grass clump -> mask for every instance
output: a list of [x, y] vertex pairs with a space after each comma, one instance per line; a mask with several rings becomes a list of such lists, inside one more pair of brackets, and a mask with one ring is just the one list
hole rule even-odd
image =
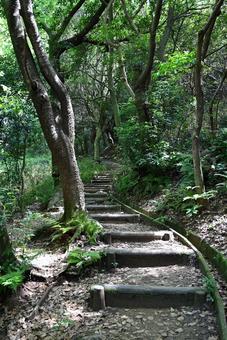
[[70, 252], [67, 261], [69, 263], [67, 264], [76, 266], [77, 271], [80, 272], [86, 268], [98, 263], [102, 258], [104, 255], [104, 253], [100, 251], [86, 251], [78, 248]]

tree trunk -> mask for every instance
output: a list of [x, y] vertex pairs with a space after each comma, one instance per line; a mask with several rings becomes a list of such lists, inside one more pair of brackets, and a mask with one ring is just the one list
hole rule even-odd
[[13, 252], [12, 247], [8, 234], [6, 227], [4, 226], [2, 222], [0, 224], [0, 274], [1, 272], [1, 267], [3, 266], [7, 266], [7, 263], [11, 264], [12, 263], [16, 262], [16, 259]]
[[153, 69], [154, 60], [156, 48], [156, 36], [162, 10], [163, 0], [157, 0], [156, 4], [154, 17], [152, 21], [151, 20], [150, 33], [149, 41], [148, 58], [145, 67], [140, 74], [135, 84], [133, 89], [135, 94], [135, 103], [138, 113], [138, 118], [140, 122], [152, 121], [149, 112], [148, 94], [148, 92], [151, 80], [151, 73]]
[[16, 56], [25, 82], [37, 112], [45, 138], [51, 151], [54, 161], [57, 165], [59, 170], [63, 188], [64, 205], [65, 211], [63, 218], [67, 220], [71, 218], [76, 207], [83, 210], [85, 209], [85, 203], [83, 187], [80, 177], [78, 167], [76, 161], [74, 147], [74, 116], [72, 108], [71, 100], [64, 85], [61, 81], [50, 63], [46, 54], [42, 46], [35, 20], [32, 11], [32, 3], [28, 0], [21, 1], [23, 16], [26, 28], [34, 50], [41, 72], [51, 88], [61, 106], [57, 118], [54, 113], [53, 106], [50, 98], [37, 70], [36, 63], [32, 54], [26, 38], [25, 31], [21, 18], [21, 9], [19, 0], [9, 0], [11, 1], [2, 0], [6, 15], [9, 29]]
[[142, 87], [143, 88], [136, 88], [134, 93], [135, 95], [135, 103], [137, 110], [138, 118], [139, 122], [143, 123], [144, 122], [148, 122], [152, 121], [152, 118], [150, 112], [149, 103], [147, 99], [147, 91], [146, 89]]
[[[108, 81], [108, 86], [110, 93], [110, 100], [112, 108], [115, 125], [117, 127], [119, 127], [121, 123], [120, 114], [117, 98], [114, 83], [113, 73], [114, 69], [114, 65], [113, 48], [109, 45], [108, 65], [107, 67]], [[107, 22], [111, 23], [113, 19], [113, 8], [112, 4], [111, 4], [108, 9], [108, 15]]]
[[203, 174], [201, 161], [200, 152], [200, 140], [199, 135], [194, 129], [192, 140], [192, 153], [194, 170], [194, 174], [195, 184], [197, 188], [197, 192], [200, 194], [204, 192], [205, 192], [205, 188]]
[[199, 31], [198, 34], [196, 56], [196, 61], [194, 71], [194, 85], [195, 89], [196, 105], [194, 126], [192, 140], [192, 152], [194, 169], [194, 173], [195, 183], [197, 187], [197, 192], [200, 194], [205, 192], [205, 188], [203, 175], [202, 166], [200, 155], [200, 133], [202, 128], [204, 112], [204, 98], [202, 82], [202, 62], [205, 58], [208, 50], [212, 32], [217, 18], [221, 13], [220, 9], [224, 1], [222, 0], [217, 0], [212, 13], [207, 23], [202, 30]]
[[204, 111], [204, 97], [202, 85], [202, 69], [201, 56], [203, 44], [203, 36], [200, 31], [198, 35], [197, 52], [197, 56], [195, 68], [194, 73], [195, 95], [196, 99], [196, 108], [194, 125], [192, 141], [192, 153], [194, 169], [194, 174], [195, 184], [197, 187], [197, 193], [201, 193], [205, 192], [204, 180], [200, 155], [200, 134], [202, 126]]
[[102, 131], [99, 125], [96, 128], [96, 134], [94, 144], [94, 160], [96, 161], [100, 161], [100, 142], [102, 135]]

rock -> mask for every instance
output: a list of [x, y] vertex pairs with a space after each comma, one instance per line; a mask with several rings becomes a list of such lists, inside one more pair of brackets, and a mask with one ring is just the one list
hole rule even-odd
[[171, 318], [172, 317], [176, 317], [178, 315], [175, 313], [170, 313]]
[[176, 319], [179, 321], [183, 321], [185, 319], [183, 318], [185, 317], [181, 316]]
[[162, 331], [161, 336], [165, 338], [168, 337], [168, 336], [167, 332], [163, 332]]
[[182, 333], [183, 331], [183, 329], [181, 328], [179, 328], [177, 329], [176, 330], [177, 333]]
[[153, 316], [149, 316], [147, 319], [147, 320], [152, 321], [154, 320], [154, 317]]
[[102, 336], [98, 335], [92, 335], [90, 336], [74, 336], [69, 340], [104, 340], [104, 338]]

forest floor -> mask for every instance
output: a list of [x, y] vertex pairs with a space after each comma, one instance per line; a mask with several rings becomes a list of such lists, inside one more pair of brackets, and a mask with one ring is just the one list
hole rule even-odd
[[[218, 250], [227, 258], [227, 217], [226, 198], [220, 198], [220, 197], [212, 200], [207, 207], [196, 216], [188, 216], [175, 211], [169, 209], [165, 211], [165, 216], [177, 221], [179, 223], [187, 230], [193, 231], [209, 244]], [[159, 214], [156, 210], [157, 204], [163, 200], [163, 194], [159, 194], [151, 199], [140, 200], [139, 207], [150, 213]], [[212, 267], [213, 276], [214, 275], [219, 285], [219, 291], [223, 299], [225, 305], [225, 309], [227, 312], [227, 284], [218, 272]]]
[[[175, 286], [184, 285], [203, 285], [203, 279], [199, 270], [194, 268], [171, 266], [167, 276], [165, 268], [161, 267], [151, 268], [139, 268], [132, 272], [131, 268], [119, 268], [113, 273], [93, 269], [80, 278], [75, 277], [75, 279], [63, 277], [53, 285], [50, 281], [28, 281], [23, 285], [18, 294], [11, 297], [5, 307], [1, 310], [0, 323], [0, 340], [36, 340], [41, 339], [50, 340], [54, 339], [61, 340], [104, 340], [108, 339], [115, 340], [120, 339], [125, 340], [129, 339], [146, 340], [195, 340], [218, 340], [214, 313], [207, 307], [195, 309], [194, 307], [168, 308], [164, 310], [156, 309], [151, 311], [147, 309], [139, 309], [135, 310], [127, 309], [108, 308], [103, 311], [95, 312], [88, 308], [88, 302], [90, 287], [94, 282], [119, 283], [149, 282], [160, 285], [170, 284]], [[25, 253], [30, 256], [35, 253], [37, 257], [32, 261], [36, 269], [40, 268], [43, 275], [50, 279], [54, 271], [59, 270], [64, 263], [65, 255], [64, 251], [48, 249], [44, 241], [28, 242], [29, 248], [25, 249]], [[25, 223], [17, 220], [18, 228], [11, 229], [11, 236], [14, 240], [18, 239], [20, 229], [20, 237], [33, 233], [37, 228], [41, 216], [37, 215]], [[36, 309], [40, 301], [45, 295], [49, 287], [52, 287], [39, 309]], [[74, 246], [84, 247], [83, 240], [79, 240]], [[95, 249], [105, 246], [102, 244], [85, 249]], [[138, 225], [138, 230], [144, 231], [144, 225]]]
[[[200, 214], [193, 216], [188, 216], [175, 211], [169, 209], [164, 212], [166, 216], [174, 219], [187, 229], [193, 231], [197, 234], [209, 244], [214, 247], [221, 252], [227, 257], [227, 208], [226, 206], [227, 202], [227, 198], [217, 198], [212, 200], [206, 208]], [[158, 195], [151, 199], [142, 200], [139, 205], [143, 209], [148, 212], [152, 213], [156, 213], [156, 207], [159, 201], [162, 201], [163, 197], [162, 195]]]
[[[46, 212], [40, 212], [38, 205], [33, 205], [28, 211], [24, 220], [19, 215], [9, 227], [9, 232], [13, 243], [17, 245], [17, 253], [32, 259], [34, 256], [33, 263], [40, 274], [39, 267], [42, 267], [42, 273], [47, 276], [47, 280], [39, 281], [31, 280], [26, 282], [21, 288], [19, 294], [11, 296], [4, 308], [0, 308], [0, 340], [36, 340], [40, 339], [51, 340], [80, 340], [131, 339], [164, 340], [191, 340], [194, 328], [198, 329], [197, 340], [218, 340], [213, 311], [185, 307], [178, 309], [171, 308], [163, 311], [153, 310], [152, 314], [143, 309], [138, 309], [135, 314], [134, 310], [109, 308], [103, 311], [93, 312], [88, 307], [89, 290], [93, 283], [102, 281], [116, 283], [148, 280], [152, 277], [155, 285], [155, 276], [158, 281], [161, 275], [161, 284], [165, 285], [167, 281], [164, 268], [150, 269], [148, 273], [145, 268], [136, 271], [136, 277], [132, 276], [130, 268], [119, 269], [114, 273], [101, 272], [95, 269], [87, 272], [85, 276], [72, 278], [62, 277], [56, 282], [51, 281], [54, 272], [64, 267], [65, 263], [65, 251], [49, 249], [43, 241], [31, 242], [30, 238], [39, 227], [47, 222], [48, 217]], [[227, 251], [226, 239], [227, 227], [227, 216], [224, 198], [223, 201], [214, 201], [207, 210], [195, 217], [188, 217], [169, 211], [165, 214], [174, 217], [187, 228], [193, 230], [226, 255]], [[173, 265], [170, 278], [173, 285], [177, 285], [180, 280], [186, 283], [191, 282], [192, 286], [199, 283], [203, 285], [201, 274], [195, 269], [181, 268], [181, 272], [177, 272]], [[162, 198], [161, 194], [154, 199], [141, 202], [141, 206], [144, 210], [155, 212], [155, 203]], [[74, 246], [84, 247], [83, 239], [78, 241]], [[28, 244], [24, 249], [20, 246], [24, 244]], [[42, 304], [37, 308], [42, 298]], [[223, 289], [227, 292], [226, 285]], [[92, 250], [97, 248], [91, 247]]]

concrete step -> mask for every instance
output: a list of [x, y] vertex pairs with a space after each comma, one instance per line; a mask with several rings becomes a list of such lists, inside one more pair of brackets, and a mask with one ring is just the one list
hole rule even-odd
[[174, 308], [184, 306], [200, 306], [206, 302], [207, 293], [205, 289], [198, 287], [158, 287], [135, 285], [117, 285], [105, 284], [103, 285], [95, 285], [91, 287], [90, 294], [90, 305], [93, 310], [105, 309], [105, 307], [130, 308], [167, 308], [171, 307]]
[[158, 231], [158, 228], [141, 223], [136, 222], [134, 223], [123, 222], [121, 223], [119, 222], [115, 223], [107, 222], [103, 222], [102, 224], [105, 229], [110, 232], [112, 231], [116, 231], [123, 232], [123, 231], [128, 232], [128, 231], [130, 232], [153, 231]]
[[126, 222], [130, 222], [134, 223], [135, 222], [139, 222], [140, 216], [137, 214], [118, 213], [106, 213], [100, 214], [102, 213], [97, 213], [95, 214], [91, 214], [91, 216], [92, 218], [97, 220], [100, 222], [105, 222], [114, 223], [118, 222], [121, 223]]
[[108, 193], [103, 191], [97, 191], [93, 192], [85, 192], [85, 199], [90, 198], [106, 198], [108, 197]]
[[88, 188], [95, 188], [93, 187], [98, 188], [104, 188], [111, 189], [112, 187], [112, 185], [110, 184], [105, 184], [99, 183], [93, 184], [95, 183], [89, 183], [91, 184], [87, 184], [83, 187]]
[[161, 248], [163, 249], [139, 248], [117, 248], [112, 247], [105, 249], [105, 264], [108, 269], [116, 267], [154, 267], [159, 266], [182, 265], [190, 265], [194, 262], [196, 257], [194, 252], [190, 249], [176, 250]]
[[107, 188], [103, 188], [89, 187], [85, 187], [84, 190], [85, 190], [85, 194], [87, 193], [91, 193], [104, 192], [106, 193], [110, 190]]
[[112, 232], [107, 232], [102, 235], [102, 238], [104, 242], [110, 244], [113, 242], [118, 242], [116, 241], [125, 242], [148, 242], [158, 240], [169, 241], [174, 239], [173, 233], [168, 231], [160, 231], [152, 232], [154, 231], [146, 232], [129, 232], [131, 231], [126, 232], [114, 231], [110, 231]]
[[114, 176], [110, 173], [102, 173], [104, 174], [99, 174], [94, 177], [95, 179], [98, 178], [111, 178]]
[[112, 203], [106, 199], [108, 198], [104, 197], [87, 197], [89, 198], [85, 198], [86, 204], [89, 205], [93, 205], [102, 204], [107, 205]]
[[96, 178], [98, 179], [94, 179], [90, 182], [93, 184], [110, 184], [112, 183], [112, 179], [106, 178]]
[[121, 205], [117, 205], [107, 204], [103, 205], [103, 204], [96, 205], [98, 204], [95, 204], [91, 205], [87, 205], [86, 207], [88, 211], [106, 212], [111, 211], [109, 212], [114, 211], [119, 211], [120, 213], [121, 209]]

